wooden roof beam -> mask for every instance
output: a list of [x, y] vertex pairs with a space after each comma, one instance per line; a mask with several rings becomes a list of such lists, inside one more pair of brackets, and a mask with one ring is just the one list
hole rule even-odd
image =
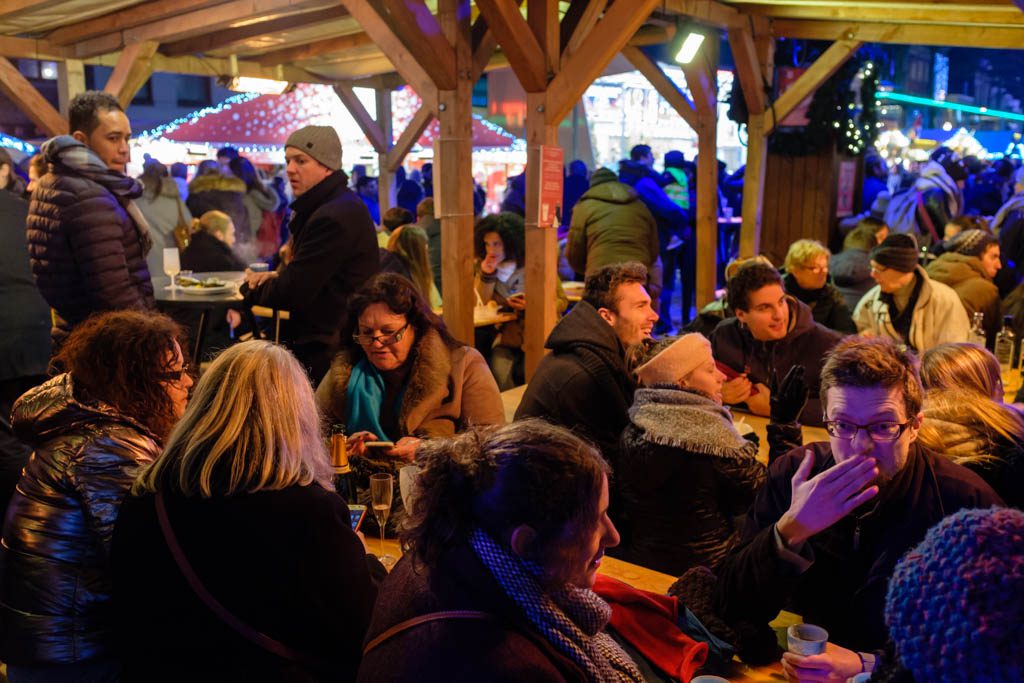
[[394, 173], [402, 164], [408, 153], [420, 138], [426, 128], [435, 117], [432, 111], [424, 105], [418, 110], [393, 146], [387, 153], [385, 166], [388, 173]]
[[765, 112], [765, 134], [769, 133], [798, 105], [815, 91], [845, 63], [860, 47], [864, 43], [854, 40], [837, 40], [823, 53], [815, 61], [791, 86], [780, 95]]
[[477, 0], [477, 6], [507, 58], [524, 89], [528, 92], [542, 92], [547, 86], [547, 68], [543, 47], [520, 12], [517, 4], [511, 0]]
[[764, 79], [763, 71], [753, 33], [749, 28], [741, 26], [735, 26], [728, 31], [728, 39], [733, 54], [737, 72], [748, 111], [755, 114], [760, 114], [764, 112], [767, 98], [767, 85]]
[[697, 126], [697, 113], [692, 102], [683, 92], [674, 81], [667, 76], [657, 63], [639, 48], [628, 46], [622, 49], [622, 53], [633, 65], [655, 88], [661, 97], [665, 99], [690, 127], [696, 130]]
[[420, 66], [428, 75], [438, 90], [454, 90], [457, 81], [454, 49], [443, 33], [439, 21], [430, 11], [423, 0], [367, 0], [372, 4], [385, 11], [382, 17], [389, 25], [393, 33], [402, 39], [406, 47], [416, 58]]
[[549, 83], [546, 109], [548, 119], [553, 123], [560, 122], [577, 102], [585, 90], [600, 74], [615, 55], [623, 49], [661, 0], [631, 0], [631, 2], [615, 2], [604, 14], [590, 33], [584, 44], [562, 67], [561, 72]]
[[386, 138], [385, 134], [379, 123], [370, 115], [350, 86], [338, 84], [334, 86], [334, 91], [349, 112], [353, 117], [371, 145], [378, 154], [387, 154], [390, 140]]
[[588, 35], [599, 20], [607, 5], [607, 0], [573, 0], [566, 15], [562, 20], [561, 42], [562, 48], [561, 61], [563, 65], [578, 51]]
[[99, 36], [76, 43], [75, 50], [78, 57], [82, 58], [110, 52], [132, 43], [153, 40], [163, 43], [226, 29], [243, 20], [252, 20], [262, 17], [272, 19], [301, 8], [309, 8], [312, 0], [232, 0], [212, 7], [193, 11]]
[[663, 4], [666, 11], [676, 14], [685, 15], [700, 23], [718, 28], [727, 29], [746, 20], [734, 7], [712, 0], [664, 0]]
[[223, 2], [223, 0], [157, 0], [150, 2], [146, 2], [88, 20], [67, 25], [56, 29], [47, 35], [47, 39], [54, 44], [66, 46], [86, 40], [188, 12], [203, 9]]
[[265, 53], [252, 59], [263, 66], [273, 66], [279, 64], [289, 64], [312, 59], [325, 54], [344, 52], [349, 49], [375, 44], [369, 35], [364, 32], [361, 32], [320, 40], [300, 45], [280, 49]]
[[393, 29], [379, 0], [340, 0], [364, 30], [392, 63], [397, 71], [423, 100], [425, 105], [430, 112], [436, 111], [436, 90], [431, 78], [420, 64], [414, 54], [408, 49], [406, 44]]
[[298, 13], [265, 21], [257, 21], [226, 30], [187, 38], [166, 44], [160, 50], [168, 56], [177, 56], [187, 54], [203, 54], [216, 50], [242, 46], [250, 39], [299, 28], [310, 27], [347, 17], [348, 13], [344, 7], [338, 6], [315, 11]]
[[986, 48], [1001, 49], [1024, 49], [1024, 28], [1010, 27], [997, 28], [983, 27], [920, 25], [906, 25], [860, 22], [841, 22], [779, 19], [772, 22], [776, 36], [782, 37], [817, 40], [854, 40], [865, 42], [958, 47], [977, 47], [983, 44]]
[[158, 45], [154, 40], [127, 46], [122, 50], [117, 63], [105, 86], [104, 91], [115, 96], [123, 108], [127, 109], [131, 101], [153, 72], [152, 58], [156, 52]]
[[5, 0], [0, 6], [0, 20], [6, 20], [37, 11], [49, 9], [61, 3], [60, 0]]
[[68, 133], [68, 122], [32, 85], [7, 58], [0, 57], [0, 91], [18, 107], [37, 127], [44, 131], [47, 136], [54, 136]]
[[863, 6], [855, 4], [841, 6], [823, 5], [792, 5], [788, 4], [768, 5], [746, 4], [740, 6], [746, 14], [782, 19], [921, 24], [935, 24], [969, 26], [991, 26], [1024, 25], [1024, 13], [1012, 5], [994, 5], [987, 11], [980, 11], [980, 8], [968, 9], [939, 6], [915, 7], [910, 8]]
[[0, 56], [12, 58], [18, 58], [62, 61], [68, 57], [68, 50], [64, 47], [53, 45], [47, 41], [30, 39], [0, 35]]
[[[709, 120], [717, 120], [717, 103], [718, 91], [716, 71], [710, 67], [706, 49], [699, 52], [696, 58], [689, 64], [682, 66], [692, 98], [698, 121], [702, 118]], [[700, 125], [695, 127], [700, 133]]]

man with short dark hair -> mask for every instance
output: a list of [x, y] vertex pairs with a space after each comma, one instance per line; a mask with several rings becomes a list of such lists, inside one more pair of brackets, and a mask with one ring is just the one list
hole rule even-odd
[[763, 628], [785, 607], [803, 615], [804, 621], [824, 627], [830, 633], [824, 653], [811, 656], [783, 654], [783, 667], [790, 680], [841, 681], [874, 668], [874, 652], [884, 646], [887, 635], [883, 615], [887, 584], [898, 559], [921, 540], [931, 526], [960, 509], [999, 505], [1003, 502], [979, 476], [915, 442], [924, 417], [917, 358], [888, 339], [848, 338], [836, 346], [825, 363], [821, 383], [829, 441], [795, 449], [770, 465], [768, 480], [749, 511], [741, 543], [720, 566], [714, 599], [717, 610], [730, 624], [751, 623]]
[[293, 132], [286, 142], [287, 174], [295, 199], [291, 206], [291, 260], [277, 271], [258, 273], [247, 270], [242, 292], [247, 302], [290, 312], [290, 348], [307, 370], [314, 385], [324, 376], [337, 349], [350, 295], [379, 270], [378, 251], [374, 225], [365, 205], [348, 187], [348, 178], [341, 169], [342, 147], [336, 131], [331, 126], [307, 126]]
[[145, 258], [152, 245], [146, 221], [133, 200], [143, 194], [140, 182], [124, 174], [129, 158], [130, 122], [116, 99], [105, 92], [88, 91], [73, 98], [69, 106], [70, 136], [56, 136], [43, 145], [41, 152], [51, 169], [40, 179], [34, 191], [26, 225], [32, 271], [42, 295], [53, 310], [52, 336], [56, 347], [74, 327], [95, 312], [126, 309], [148, 310], [155, 308], [152, 282]]
[[765, 416], [770, 415], [770, 388], [774, 382], [781, 382], [794, 364], [805, 367], [805, 380], [810, 390], [810, 397], [801, 417], [803, 424], [821, 425], [821, 414], [818, 385], [820, 372], [826, 354], [843, 336], [815, 322], [809, 306], [785, 293], [781, 275], [774, 267], [760, 262], [751, 262], [740, 267], [728, 283], [727, 301], [736, 316], [722, 320], [711, 334], [714, 355], [717, 361], [731, 370], [726, 372], [728, 379], [723, 386], [723, 402], [733, 405], [743, 403], [755, 414]]
[[516, 418], [541, 417], [570, 428], [579, 428], [600, 446], [607, 457], [613, 461], [620, 435], [628, 420], [634, 385], [625, 365], [625, 349], [648, 338], [659, 315], [651, 308], [651, 300], [645, 289], [647, 269], [637, 262], [607, 266], [587, 277], [583, 299], [552, 330], [544, 346], [553, 352], [544, 357], [530, 381], [516, 413]]

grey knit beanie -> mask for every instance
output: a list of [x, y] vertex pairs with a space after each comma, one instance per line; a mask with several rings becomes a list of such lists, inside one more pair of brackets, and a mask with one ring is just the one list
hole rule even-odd
[[953, 251], [966, 256], [971, 256], [980, 257], [990, 245], [997, 244], [997, 239], [991, 234], [979, 229], [970, 229], [962, 232], [957, 235], [951, 240], [950, 247]]
[[340, 139], [335, 129], [330, 126], [309, 125], [297, 130], [290, 135], [285, 143], [285, 147], [292, 147], [300, 150], [316, 160], [326, 167], [334, 171], [340, 170], [342, 165], [342, 147]]

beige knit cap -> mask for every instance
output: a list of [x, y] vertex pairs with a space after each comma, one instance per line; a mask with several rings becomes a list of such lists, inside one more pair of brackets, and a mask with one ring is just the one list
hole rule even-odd
[[340, 170], [342, 163], [342, 145], [336, 130], [330, 126], [309, 125], [294, 131], [288, 138], [285, 144], [286, 147], [293, 147], [307, 154], [332, 171]]
[[691, 333], [682, 336], [675, 342], [637, 369], [636, 373], [641, 383], [647, 386], [662, 384], [675, 384], [701, 365], [713, 359], [711, 345], [708, 339], [699, 333]]

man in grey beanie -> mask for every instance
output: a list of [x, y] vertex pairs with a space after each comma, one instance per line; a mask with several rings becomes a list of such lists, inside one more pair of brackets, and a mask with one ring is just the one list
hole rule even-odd
[[287, 345], [307, 370], [314, 385], [326, 374], [334, 354], [340, 347], [340, 335], [350, 295], [379, 270], [376, 230], [365, 204], [348, 187], [348, 178], [342, 170], [342, 145], [334, 128], [329, 126], [307, 126], [294, 131], [286, 141], [285, 152], [288, 179], [296, 199], [291, 205], [290, 238], [290, 258], [277, 271], [258, 273], [246, 270], [246, 281], [241, 290], [248, 304], [290, 311]]
[[955, 291], [948, 286], [930, 278], [928, 274], [918, 263], [918, 246], [914, 236], [902, 232], [890, 235], [871, 252], [871, 275], [877, 284], [865, 294], [855, 309], [853, 317], [859, 333], [865, 336], [886, 336], [894, 339], [920, 354], [942, 343], [967, 341], [970, 325], [966, 311]]

